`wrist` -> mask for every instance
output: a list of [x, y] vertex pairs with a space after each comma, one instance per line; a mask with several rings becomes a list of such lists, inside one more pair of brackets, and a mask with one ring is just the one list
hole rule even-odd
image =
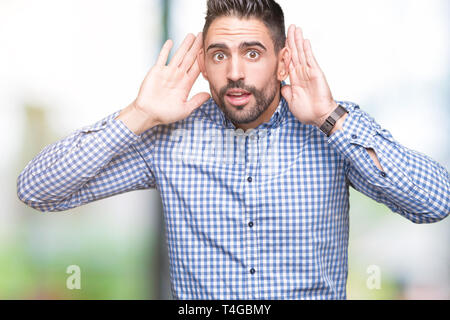
[[318, 126], [322, 132], [323, 132], [329, 137], [342, 128], [346, 119], [348, 115], [348, 111], [342, 106], [333, 101], [331, 104], [330, 111], [325, 115], [318, 121], [319, 125]]
[[319, 118], [315, 123], [315, 124], [319, 129], [331, 115], [338, 106], [334, 100], [330, 103], [329, 110], [325, 115], [324, 115]]
[[129, 106], [122, 110], [118, 116], [115, 120], [121, 120], [131, 131], [137, 135], [140, 135], [146, 131], [154, 127], [159, 124], [155, 120], [150, 117], [143, 111], [137, 106], [136, 101], [133, 101]]
[[342, 129], [346, 118], [347, 118], [349, 114], [347, 113], [344, 115], [338, 120], [330, 133], [330, 136], [334, 134], [336, 132]]

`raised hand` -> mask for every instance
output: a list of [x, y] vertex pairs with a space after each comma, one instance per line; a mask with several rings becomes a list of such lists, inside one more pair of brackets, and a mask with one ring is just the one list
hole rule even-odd
[[197, 55], [202, 47], [202, 32], [196, 37], [192, 34], [188, 34], [168, 65], [166, 65], [170, 51], [173, 45], [171, 40], [166, 41], [160, 53], [156, 63], [147, 74], [140, 88], [138, 96], [134, 102], [116, 118], [123, 121], [130, 129], [139, 134], [152, 127], [157, 125], [173, 123], [185, 119], [196, 109], [201, 106], [204, 102], [210, 98], [209, 94], [204, 92], [197, 94], [188, 100], [189, 94], [194, 84], [200, 73], [200, 70], [197, 59]]
[[325, 77], [316, 60], [312, 52], [311, 44], [309, 40], [304, 40], [302, 30], [294, 25], [291, 25], [288, 30], [288, 35], [286, 43], [291, 52], [291, 61], [285, 61], [286, 65], [289, 65], [289, 74], [291, 85], [283, 87], [282, 94], [288, 103], [291, 111], [296, 118], [301, 122], [305, 124], [311, 124], [320, 127], [337, 106], [333, 98], [329, 87]]

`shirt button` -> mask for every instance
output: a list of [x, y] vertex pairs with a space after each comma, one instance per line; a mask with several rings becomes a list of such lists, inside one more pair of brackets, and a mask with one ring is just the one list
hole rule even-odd
[[248, 177], [247, 179], [250, 184], [252, 181], [252, 177]]
[[380, 175], [384, 178], [387, 176], [385, 172], [381, 172]]
[[353, 134], [352, 137], [353, 140], [355, 140], [359, 137], [357, 135]]
[[253, 223], [251, 220], [248, 224], [249, 227], [252, 228], [254, 224]]
[[255, 269], [253, 268], [250, 269], [250, 274], [254, 274], [255, 273]]

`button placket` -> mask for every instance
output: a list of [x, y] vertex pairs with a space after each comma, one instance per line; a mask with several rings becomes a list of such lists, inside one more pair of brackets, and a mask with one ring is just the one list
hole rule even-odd
[[246, 262], [248, 279], [248, 288], [249, 292], [253, 298], [257, 299], [259, 294], [258, 289], [259, 285], [256, 271], [258, 264], [258, 251], [257, 234], [255, 228], [256, 213], [258, 200], [257, 181], [256, 171], [258, 155], [258, 139], [257, 132], [251, 132], [246, 138], [246, 153], [245, 176], [245, 184], [244, 184], [246, 208], [244, 225], [246, 230], [247, 248], [247, 260]]

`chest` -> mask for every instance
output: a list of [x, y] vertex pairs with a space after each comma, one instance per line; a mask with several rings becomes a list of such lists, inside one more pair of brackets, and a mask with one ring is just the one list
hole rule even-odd
[[182, 128], [174, 130], [167, 135], [154, 155], [154, 165], [156, 178], [162, 194], [175, 194], [186, 203], [195, 202], [202, 204], [211, 202], [213, 198], [216, 202], [221, 199], [220, 204], [227, 206], [226, 201], [239, 202], [245, 205], [271, 205], [285, 198], [295, 204], [298, 199], [320, 203], [321, 198], [327, 198], [339, 191], [339, 186], [345, 186], [344, 161], [333, 149], [328, 146], [326, 140], [311, 127], [282, 126], [272, 130], [256, 130], [247, 132], [214, 128], [205, 128], [201, 122], [188, 129]]

